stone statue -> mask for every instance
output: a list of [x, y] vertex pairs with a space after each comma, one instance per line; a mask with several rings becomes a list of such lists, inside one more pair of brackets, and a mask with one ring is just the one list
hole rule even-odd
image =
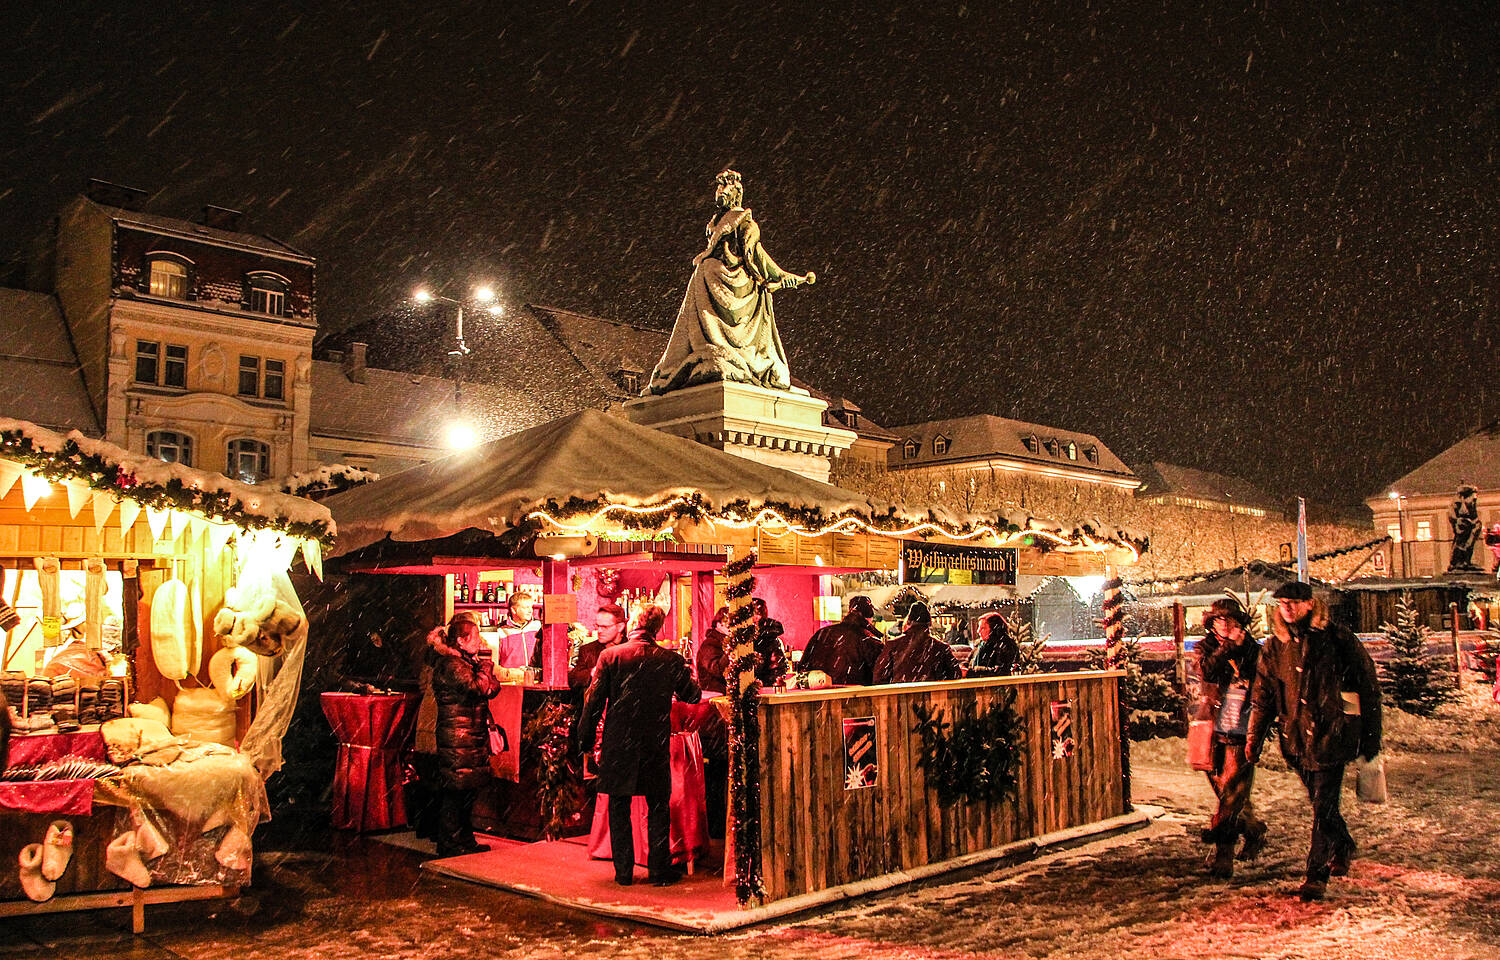
[[1477, 489], [1471, 485], [1465, 484], [1460, 487], [1450, 510], [1449, 521], [1453, 536], [1453, 543], [1448, 572], [1476, 572], [1480, 569], [1473, 562], [1473, 552], [1478, 543], [1482, 530], [1479, 515]]
[[657, 395], [691, 385], [727, 380], [783, 390], [791, 386], [785, 352], [776, 326], [772, 298], [773, 291], [814, 283], [817, 277], [811, 271], [802, 276], [781, 270], [761, 244], [761, 232], [750, 209], [743, 207], [743, 189], [739, 173], [727, 169], [716, 177], [715, 203], [718, 211], [706, 226], [706, 248], [694, 258], [694, 270], [663, 355], [652, 373], [648, 391]]

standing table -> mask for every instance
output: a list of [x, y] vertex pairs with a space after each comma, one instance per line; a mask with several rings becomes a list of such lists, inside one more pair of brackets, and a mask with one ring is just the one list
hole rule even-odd
[[334, 782], [332, 821], [335, 828], [362, 831], [387, 829], [407, 824], [401, 760], [414, 734], [421, 694], [360, 694], [331, 692], [320, 695], [321, 705], [339, 743]]

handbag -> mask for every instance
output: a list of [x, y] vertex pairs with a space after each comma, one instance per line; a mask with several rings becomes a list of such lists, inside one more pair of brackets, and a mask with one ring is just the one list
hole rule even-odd
[[1385, 803], [1388, 798], [1383, 756], [1378, 755], [1368, 761], [1361, 757], [1356, 760], [1356, 796], [1360, 801], [1368, 803]]
[[1213, 761], [1213, 722], [1208, 720], [1194, 720], [1189, 723], [1187, 742], [1188, 748], [1188, 763], [1194, 769], [1204, 771], [1212, 771], [1214, 766]]

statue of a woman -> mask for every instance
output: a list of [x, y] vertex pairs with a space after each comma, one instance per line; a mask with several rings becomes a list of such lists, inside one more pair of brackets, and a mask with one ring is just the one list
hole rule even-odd
[[776, 327], [772, 299], [773, 291], [816, 282], [812, 271], [803, 276], [783, 271], [760, 244], [760, 230], [749, 209], [743, 207], [743, 189], [739, 173], [727, 169], [717, 176], [715, 201], [718, 212], [706, 227], [706, 248], [694, 258], [694, 270], [665, 350], [652, 375], [648, 391], [659, 394], [686, 386], [717, 381], [735, 381], [776, 389], [787, 389], [791, 384], [785, 352]]
[[1477, 491], [1472, 485], [1462, 484], [1450, 509], [1449, 521], [1453, 536], [1453, 544], [1448, 572], [1467, 572], [1477, 570], [1472, 558], [1482, 530], [1479, 515]]

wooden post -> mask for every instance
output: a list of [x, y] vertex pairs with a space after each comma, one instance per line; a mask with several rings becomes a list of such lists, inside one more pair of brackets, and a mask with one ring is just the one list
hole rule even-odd
[[[1185, 607], [1180, 601], [1174, 601], [1172, 610], [1173, 624], [1174, 678], [1176, 689], [1187, 698], [1188, 692], [1188, 675], [1185, 651], [1185, 634], [1186, 630]], [[1191, 711], [1193, 705], [1185, 700], [1184, 711]], [[1185, 716], [1185, 721], [1189, 718]]]
[[1459, 604], [1455, 601], [1450, 601], [1449, 605], [1450, 615], [1450, 633], [1455, 659], [1456, 680], [1458, 687], [1462, 688], [1465, 682], [1466, 672], [1464, 668], [1463, 657], [1459, 635]]
[[542, 685], [554, 687], [566, 687], [569, 657], [569, 645], [568, 632], [572, 619], [556, 617], [555, 609], [550, 616], [547, 607], [550, 602], [555, 603], [554, 597], [571, 592], [569, 588], [569, 568], [566, 560], [548, 558], [542, 561], [542, 572], [544, 603], [540, 643], [542, 647]]
[[[1106, 567], [1106, 581], [1103, 586], [1103, 625], [1105, 636], [1105, 652], [1106, 666], [1112, 669], [1121, 668], [1124, 636], [1123, 583], [1112, 564]], [[1129, 720], [1130, 705], [1122, 681], [1120, 686], [1119, 707], [1119, 720], [1123, 807], [1123, 813], [1131, 812], [1131, 786]]]

